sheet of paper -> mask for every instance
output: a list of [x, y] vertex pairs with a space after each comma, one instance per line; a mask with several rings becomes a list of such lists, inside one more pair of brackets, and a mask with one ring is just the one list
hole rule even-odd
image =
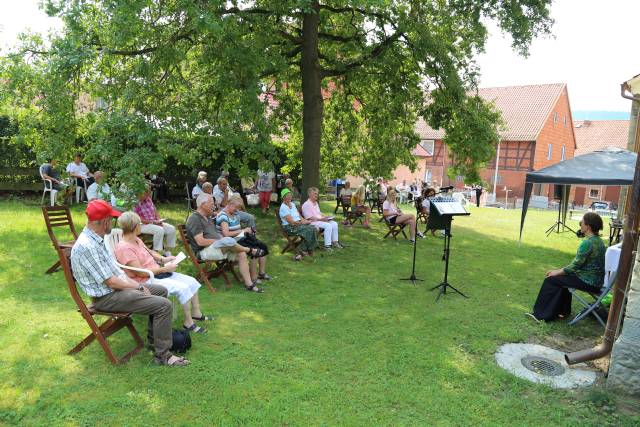
[[186, 255], [181, 251], [176, 257], [173, 261], [170, 262], [170, 264], [176, 265], [178, 264], [185, 259], [186, 259]]

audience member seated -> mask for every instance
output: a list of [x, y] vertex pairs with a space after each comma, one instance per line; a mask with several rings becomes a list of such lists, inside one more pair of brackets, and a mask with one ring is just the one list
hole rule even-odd
[[297, 261], [301, 260], [304, 256], [312, 256], [314, 250], [317, 245], [317, 232], [315, 227], [307, 220], [301, 217], [295, 204], [292, 200], [293, 195], [290, 189], [284, 188], [281, 193], [283, 201], [279, 210], [279, 216], [284, 229], [290, 235], [297, 235], [301, 237], [302, 241], [300, 245], [301, 251], [293, 258]]
[[[145, 234], [151, 234], [153, 237], [153, 250], [161, 253], [165, 256], [171, 256], [170, 250], [176, 247], [176, 230], [174, 226], [166, 222], [158, 216], [156, 208], [152, 200], [150, 187], [147, 184], [145, 192], [138, 196], [138, 203], [133, 207], [134, 212], [138, 214], [141, 219], [141, 232]], [[166, 244], [163, 243], [166, 237]], [[163, 250], [166, 246], [166, 250]]]
[[273, 171], [269, 171], [257, 170], [258, 179], [256, 184], [256, 188], [259, 193], [259, 201], [263, 214], [266, 214], [269, 208], [272, 193], [276, 186], [275, 174]]
[[94, 182], [93, 174], [91, 174], [86, 164], [82, 162], [82, 154], [79, 153], [74, 156], [74, 161], [68, 164], [66, 170], [67, 173], [76, 180], [76, 185], [83, 188], [87, 187]]
[[395, 187], [397, 195], [398, 195], [400, 199], [399, 203], [406, 203], [408, 200], [408, 196], [410, 189], [410, 187], [406, 184], [406, 180], [402, 180], [402, 182]]
[[365, 215], [365, 219], [363, 226], [365, 228], [370, 228], [371, 208], [366, 205], [366, 189], [364, 185], [360, 185], [357, 189], [353, 194], [351, 200], [351, 204], [352, 208], [355, 212], [359, 212]]
[[195, 185], [192, 190], [191, 195], [193, 199], [196, 199], [199, 195], [203, 193], [203, 191], [202, 187], [207, 181], [207, 173], [204, 171], [200, 171], [198, 174]]
[[388, 191], [386, 183], [385, 185], [385, 180], [381, 177], [380, 176], [377, 180], [377, 186], [376, 184], [378, 195], [381, 199], [382, 198], [386, 199], [387, 195], [387, 191]]
[[349, 181], [345, 181], [344, 187], [340, 190], [339, 197], [347, 197], [351, 198], [353, 191], [351, 187], [351, 185]]
[[172, 304], [167, 298], [167, 289], [163, 286], [152, 284], [141, 284], [127, 277], [117, 265], [104, 246], [103, 236], [111, 232], [113, 217], [119, 217], [120, 213], [103, 200], [93, 200], [88, 205], [86, 211], [88, 223], [79, 236], [71, 251], [71, 263], [74, 276], [81, 290], [91, 298], [95, 310], [105, 312], [127, 312], [138, 314], [149, 315], [148, 330], [149, 344], [154, 347], [154, 361], [159, 364], [171, 366], [183, 366], [190, 363], [187, 359], [175, 356], [169, 351], [172, 345]]
[[45, 163], [40, 166], [40, 170], [44, 179], [48, 179], [52, 181], [52, 188], [58, 191], [57, 197], [61, 195], [60, 200], [65, 201], [69, 195], [73, 193], [75, 186], [69, 186], [63, 182], [59, 172], [56, 170], [57, 160], [53, 158], [49, 158], [46, 163]]
[[[428, 222], [428, 217], [430, 213], [430, 198], [435, 197], [436, 193], [435, 189], [431, 188], [426, 188], [423, 193], [423, 198], [421, 208], [422, 212], [427, 216], [427, 220]], [[430, 229], [431, 235], [435, 236], [436, 229]]]
[[111, 190], [107, 182], [103, 182], [104, 176], [103, 172], [98, 170], [94, 173], [94, 177], [95, 181], [87, 189], [87, 196], [88, 202], [97, 199], [106, 201], [117, 209], [116, 204], [116, 199]]
[[292, 200], [296, 200], [299, 201], [300, 199], [300, 191], [294, 186], [293, 181], [291, 178], [287, 178], [284, 183], [285, 185], [284, 189], [285, 188], [289, 190], [291, 192], [292, 196]]
[[251, 249], [260, 249], [263, 255], [259, 257], [253, 257], [250, 263], [250, 275], [253, 283], [259, 283], [263, 280], [271, 280], [272, 278], [266, 272], [266, 255], [269, 254], [267, 245], [255, 237], [255, 230], [249, 227], [242, 228], [239, 218], [237, 214], [241, 205], [241, 199], [237, 198], [232, 198], [227, 204], [225, 208], [218, 213], [215, 220], [217, 232], [224, 237], [233, 237], [239, 245]]
[[266, 254], [260, 249], [252, 249], [239, 245], [233, 237], [221, 237], [216, 230], [215, 218], [213, 216], [214, 200], [210, 194], [200, 194], [196, 200], [197, 210], [190, 215], [185, 226], [189, 242], [194, 252], [200, 259], [218, 261], [226, 259], [231, 261], [237, 260], [240, 273], [245, 284], [246, 290], [254, 292], [264, 292], [261, 288], [257, 287], [258, 280], [252, 280], [249, 265], [247, 258], [260, 258]]
[[240, 199], [241, 207], [237, 214], [241, 222], [246, 226], [256, 228], [256, 222], [254, 216], [245, 211], [244, 203], [240, 195], [236, 193], [229, 187], [227, 178], [219, 177], [217, 183], [213, 191], [213, 196], [219, 209], [225, 208], [230, 199], [235, 197]]
[[[171, 262], [175, 260], [174, 256], [165, 257], [154, 251], [150, 251], [139, 238], [141, 224], [140, 218], [135, 212], [125, 212], [118, 219], [118, 226], [123, 230], [123, 238], [115, 248], [115, 254], [119, 263], [132, 267], [151, 270], [155, 276], [152, 282], [145, 273], [125, 270], [126, 274], [132, 279], [141, 284], [152, 284], [164, 286], [168, 291], [168, 295], [175, 295], [182, 306], [184, 315], [183, 327], [187, 332], [205, 333], [205, 329], [195, 324], [193, 320], [212, 320], [212, 317], [205, 316], [201, 313], [198, 295], [198, 291], [201, 286], [195, 278], [176, 272], [177, 265]], [[162, 268], [159, 263], [163, 264]]]
[[168, 186], [166, 180], [162, 177], [158, 175], [151, 175], [147, 172], [145, 172], [144, 176], [146, 180], [150, 183], [152, 190], [155, 191], [156, 197], [159, 202], [169, 202], [169, 191]]
[[213, 195], [213, 192], [214, 188], [213, 184], [209, 182], [205, 182], [201, 187], [202, 193]]
[[587, 212], [580, 222], [580, 231], [584, 236], [584, 240], [580, 243], [574, 260], [566, 267], [559, 269], [547, 271], [532, 312], [527, 314], [538, 321], [553, 321], [559, 317], [564, 318], [571, 314], [571, 294], [567, 288], [579, 289], [590, 292], [598, 292], [604, 281], [605, 246], [599, 234], [603, 227], [603, 220], [596, 212]]
[[396, 196], [396, 191], [392, 189], [388, 191], [386, 200], [383, 204], [383, 215], [390, 224], [408, 224], [410, 228], [410, 242], [414, 243], [416, 234], [423, 239], [424, 235], [420, 232], [416, 232], [416, 222], [414, 214], [403, 214], [401, 210], [397, 207]]
[[318, 203], [319, 191], [317, 187], [310, 187], [308, 190], [308, 198], [302, 206], [302, 215], [305, 219], [309, 220], [314, 227], [323, 230], [325, 250], [332, 250], [332, 248], [342, 249], [344, 247], [339, 243], [338, 226], [337, 222], [333, 221], [333, 217], [325, 216], [322, 214]]

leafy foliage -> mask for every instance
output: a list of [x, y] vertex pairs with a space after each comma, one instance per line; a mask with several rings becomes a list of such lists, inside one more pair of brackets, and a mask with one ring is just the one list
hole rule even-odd
[[[278, 148], [289, 154], [285, 170], [303, 170], [308, 181], [302, 186], [318, 185], [318, 170], [326, 177], [351, 173], [359, 175], [387, 175], [399, 164], [414, 165], [411, 151], [418, 141], [413, 125], [420, 114], [433, 126], [445, 128], [456, 174], [475, 178], [479, 167], [489, 160], [495, 150], [497, 115], [491, 107], [472, 94], [478, 74], [473, 57], [483, 50], [487, 35], [486, 23], [492, 19], [513, 38], [513, 47], [524, 54], [532, 37], [550, 32], [549, 0], [389, 2], [370, 0], [343, 2], [309, 0], [215, 1], [156, 0], [68, 1], [45, 1], [47, 13], [61, 17], [65, 24], [63, 32], [47, 44], [34, 37], [25, 37], [21, 48], [5, 59], [2, 69], [9, 83], [4, 97], [36, 118], [24, 130], [30, 144], [62, 153], [71, 146], [98, 144], [87, 153], [122, 174], [156, 171], [170, 164], [202, 168], [221, 162], [224, 167], [245, 176], [254, 163], [276, 164]], [[82, 97], [87, 105], [98, 102], [102, 110], [81, 109]]]

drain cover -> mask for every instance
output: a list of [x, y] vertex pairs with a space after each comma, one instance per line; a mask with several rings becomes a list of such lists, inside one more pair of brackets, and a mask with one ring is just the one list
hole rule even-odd
[[543, 357], [535, 356], [526, 356], [521, 359], [522, 365], [529, 370], [536, 373], [541, 375], [552, 376], [558, 376], [564, 374], [565, 370], [563, 366], [556, 362], [552, 360]]

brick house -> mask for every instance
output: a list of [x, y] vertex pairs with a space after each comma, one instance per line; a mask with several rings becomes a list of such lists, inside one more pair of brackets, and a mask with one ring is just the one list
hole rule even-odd
[[[504, 186], [509, 190], [509, 197], [523, 197], [526, 173], [532, 170], [536, 170], [573, 157], [576, 146], [576, 142], [567, 87], [564, 83], [553, 84], [484, 88], [478, 90], [481, 97], [495, 103], [497, 109], [501, 111], [505, 126], [500, 132], [500, 139], [498, 158], [497, 198], [504, 198]], [[450, 161], [446, 147], [443, 143], [444, 131], [432, 129], [421, 119], [415, 126], [422, 143], [414, 150], [418, 166], [413, 174], [404, 165], [394, 171], [394, 179], [389, 182], [394, 185], [404, 179], [411, 181], [415, 178], [427, 181], [439, 186], [454, 185], [459, 188], [465, 186], [461, 179], [451, 181], [446, 174]], [[492, 187], [487, 190], [492, 191], [495, 171], [496, 158], [481, 173], [481, 178]], [[553, 185], [534, 185], [534, 194], [554, 197]]]
[[[574, 124], [577, 147], [575, 155], [581, 155], [609, 147], [614, 147], [622, 149], [627, 149], [629, 126], [629, 120], [601, 120], [593, 121], [585, 120], [583, 121], [576, 121]], [[571, 200], [575, 205], [588, 206], [594, 201], [602, 200], [617, 203], [620, 195], [620, 186], [576, 186], [574, 196]]]

